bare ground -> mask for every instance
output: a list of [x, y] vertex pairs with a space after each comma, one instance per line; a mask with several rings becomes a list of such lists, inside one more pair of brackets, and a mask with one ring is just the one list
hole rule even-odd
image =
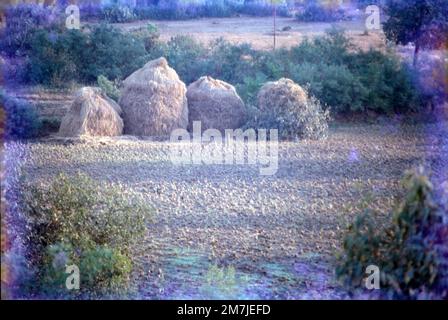
[[[279, 154], [279, 170], [275, 176], [259, 176], [258, 167], [243, 165], [218, 165], [174, 166], [169, 159], [169, 143], [122, 138], [79, 142], [44, 141], [27, 144], [28, 155], [23, 168], [30, 178], [45, 181], [59, 172], [85, 172], [99, 181], [123, 185], [123, 190], [143, 194], [155, 210], [155, 221], [149, 226], [146, 239], [136, 251], [135, 263], [138, 267], [134, 275], [137, 298], [211, 298], [324, 299], [349, 297], [334, 279], [335, 256], [341, 249], [341, 240], [348, 223], [368, 206], [382, 212], [377, 218], [383, 219], [394, 205], [401, 190], [399, 182], [405, 170], [422, 163], [430, 163], [437, 157], [447, 158], [448, 148], [432, 146], [438, 137], [428, 138], [434, 130], [431, 124], [426, 127], [403, 125], [398, 121], [389, 120], [384, 124], [339, 126], [332, 128], [329, 139], [321, 141], [281, 142]], [[235, 267], [235, 283], [215, 284], [209, 280], [215, 278], [213, 264]], [[443, 166], [434, 174], [441, 175]]]
[[[232, 43], [236, 44], [249, 43], [256, 49], [268, 50], [273, 48], [273, 17], [239, 17], [237, 18], [209, 18], [181, 21], [141, 21], [130, 23], [114, 24], [124, 30], [129, 31], [136, 29], [151, 23], [157, 26], [161, 35], [161, 40], [166, 41], [170, 40], [174, 35], [188, 35], [203, 43], [207, 44], [211, 41], [222, 37]], [[330, 29], [333, 25], [345, 29], [348, 35], [359, 48], [364, 49], [368, 49], [371, 47], [380, 49], [384, 47], [384, 34], [380, 31], [371, 31], [368, 35], [364, 34], [365, 28], [363, 20], [338, 22], [333, 24], [329, 23], [301, 23], [292, 18], [278, 17], [276, 25], [277, 43], [277, 47], [284, 47], [288, 48], [298, 44], [306, 37], [311, 38], [324, 34], [325, 30]], [[286, 27], [292, 28], [287, 31], [281, 31]]]

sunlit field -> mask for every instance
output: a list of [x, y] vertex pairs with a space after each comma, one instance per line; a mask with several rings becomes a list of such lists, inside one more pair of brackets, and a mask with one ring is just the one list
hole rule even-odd
[[[409, 299], [448, 299], [448, 140], [447, 65], [448, 6], [443, 0], [415, 1], [76, 1], [13, 1], [2, 5], [2, 27], [0, 33], [2, 169], [2, 299], [284, 300]], [[423, 10], [427, 14], [421, 22], [415, 15]]]

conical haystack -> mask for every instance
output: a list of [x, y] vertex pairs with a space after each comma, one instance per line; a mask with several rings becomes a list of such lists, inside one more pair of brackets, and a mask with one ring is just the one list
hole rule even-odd
[[277, 81], [268, 82], [263, 85], [258, 94], [258, 106], [260, 110], [273, 112], [278, 111], [272, 109], [281, 109], [282, 112], [287, 106], [292, 105], [296, 108], [305, 108], [308, 101], [307, 93], [297, 84], [291, 80], [286, 78], [282, 78]]
[[228, 83], [208, 77], [202, 77], [188, 86], [187, 96], [189, 111], [189, 129], [191, 130], [193, 121], [201, 121], [202, 131], [210, 128], [217, 129], [223, 132], [226, 129], [236, 129], [241, 127], [246, 121], [246, 111], [245, 106], [242, 100], [238, 95], [234, 87]]
[[123, 122], [120, 116], [121, 108], [111, 99], [101, 93], [100, 89], [89, 87], [84, 87], [77, 92], [75, 99], [68, 112], [63, 119], [59, 131], [60, 136], [70, 137], [83, 135], [98, 136], [117, 136], [122, 134], [123, 128]]
[[142, 136], [169, 136], [174, 129], [182, 128], [186, 129], [188, 124], [188, 108], [186, 94], [186, 86], [179, 78], [175, 70], [169, 67], [165, 58], [159, 58], [159, 59], [151, 61], [124, 80], [119, 104], [123, 109], [123, 118], [125, 125], [124, 130], [126, 134]]
[[318, 101], [314, 98], [308, 96], [306, 91], [299, 85], [289, 79], [283, 78], [277, 81], [264, 84], [258, 95], [258, 106], [260, 113], [261, 126], [265, 126], [265, 128], [271, 128], [278, 129], [280, 137], [287, 138], [303, 138], [318, 139], [326, 137], [328, 132], [328, 122], [329, 116], [328, 111], [324, 111]]

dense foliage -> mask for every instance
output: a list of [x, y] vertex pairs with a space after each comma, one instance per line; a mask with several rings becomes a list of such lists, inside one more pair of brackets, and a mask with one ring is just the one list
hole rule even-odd
[[149, 209], [143, 202], [134, 196], [127, 195], [117, 187], [104, 188], [85, 175], [79, 174], [73, 177], [60, 174], [49, 185], [37, 184], [24, 184], [21, 194], [21, 206], [25, 215], [27, 226], [26, 240], [29, 258], [35, 268], [36, 275], [31, 290], [59, 296], [67, 293], [65, 285], [67, 276], [66, 267], [74, 264], [79, 268], [81, 277], [80, 290], [73, 294], [95, 293], [103, 289], [115, 289], [127, 281], [132, 267], [131, 250], [134, 244], [141, 239], [146, 229], [146, 222], [149, 216]]
[[0, 51], [2, 51], [9, 56], [26, 56], [31, 46], [31, 40], [35, 32], [39, 30], [44, 30], [49, 31], [59, 28], [61, 22], [59, 16], [48, 7], [43, 7], [30, 4], [22, 4], [15, 6], [7, 7], [4, 18], [6, 22], [5, 28], [0, 28]]
[[[179, 0], [159, 0], [139, 5], [132, 9], [128, 6], [117, 4], [108, 5], [100, 9], [100, 14], [96, 17], [112, 22], [129, 22], [137, 20], [144, 20], [148, 19], [155, 20], [179, 20], [194, 19], [206, 17], [229, 17], [241, 14], [257, 16], [271, 16], [273, 13], [273, 7], [271, 1], [246, 1], [242, 2], [223, 0], [209, 0], [202, 2], [191, 2]], [[286, 4], [277, 5], [277, 13], [282, 16], [290, 16], [289, 9]]]
[[297, 19], [302, 22], [333, 22], [342, 20], [346, 19], [344, 11], [337, 6], [332, 6], [327, 4], [322, 4], [321, 1], [315, 0], [311, 0], [306, 2], [302, 11], [296, 15]]
[[109, 80], [105, 77], [101, 75], [97, 78], [97, 83], [100, 88], [101, 88], [102, 92], [115, 101], [118, 102], [120, 97], [119, 83], [117, 80], [113, 82]]
[[[79, 30], [56, 29], [48, 30], [37, 25], [29, 34], [27, 42], [27, 61], [24, 80], [34, 84], [43, 84], [57, 86], [67, 86], [72, 82], [94, 84], [101, 75], [113, 82], [122, 80], [149, 60], [164, 56], [184, 81], [188, 84], [205, 75], [223, 80], [234, 85], [247, 104], [254, 104], [257, 91], [264, 82], [285, 77], [291, 79], [304, 87], [325, 106], [330, 107], [334, 113], [344, 114], [371, 110], [382, 113], [418, 111], [421, 98], [412, 78], [410, 69], [391, 53], [374, 50], [364, 52], [354, 49], [342, 31], [333, 29], [324, 36], [305, 41], [290, 49], [280, 49], [272, 52], [256, 50], [247, 44], [233, 45], [221, 39], [205, 45], [187, 36], [178, 36], [165, 43], [158, 40], [159, 34], [157, 28], [151, 24], [128, 33], [124, 33], [113, 27], [102, 24]], [[16, 45], [12, 44], [2, 48], [7, 52], [16, 52]]]
[[437, 245], [446, 246], [446, 238], [435, 237], [434, 228], [441, 222], [443, 213], [442, 206], [435, 201], [433, 188], [423, 170], [408, 173], [404, 181], [407, 192], [403, 201], [393, 214], [393, 219], [385, 228], [379, 228], [373, 212], [369, 211], [358, 217], [349, 230], [344, 240], [344, 252], [336, 272], [339, 278], [351, 289], [364, 289], [363, 280], [366, 276], [365, 269], [370, 265], [378, 266], [381, 274], [380, 278], [382, 293], [391, 298], [414, 298], [437, 297], [430, 294], [437, 295], [436, 288], [442, 272], [441, 265], [443, 257], [437, 249]]
[[34, 106], [26, 101], [11, 97], [2, 91], [0, 91], [0, 107], [5, 118], [4, 121], [4, 136], [7, 140], [12, 139], [24, 139], [36, 137], [38, 134], [41, 126], [41, 122], [38, 116], [38, 114]]
[[326, 36], [306, 41], [290, 49], [281, 49], [274, 52], [256, 51], [249, 44], [232, 45], [223, 40], [217, 40], [208, 47], [202, 45], [193, 39], [184, 36], [175, 38], [150, 53], [152, 57], [166, 56], [170, 64], [187, 84], [205, 74], [234, 84], [247, 103], [253, 104], [258, 90], [264, 82], [286, 77], [309, 89], [310, 94], [337, 113], [363, 112], [369, 110], [385, 113], [417, 111], [420, 103], [418, 94], [408, 67], [400, 62], [395, 55], [374, 50], [364, 52], [352, 50], [351, 44], [341, 31], [332, 30]]
[[446, 44], [448, 40], [448, 2], [444, 0], [386, 0], [385, 11], [389, 19], [384, 23], [384, 30], [386, 37], [396, 43], [405, 45], [409, 43], [414, 43], [415, 47], [414, 60], [414, 64], [416, 64], [419, 51], [422, 48], [436, 48]]
[[89, 83], [94, 83], [99, 75], [103, 75], [110, 79], [124, 78], [141, 66], [145, 62], [146, 50], [143, 42], [131, 35], [126, 35], [114, 28], [104, 25], [94, 26], [88, 33], [77, 30], [67, 30], [59, 33], [53, 32], [37, 31], [31, 41], [31, 50], [27, 74], [29, 82], [34, 83], [50, 84], [56, 86], [65, 86], [72, 82]]

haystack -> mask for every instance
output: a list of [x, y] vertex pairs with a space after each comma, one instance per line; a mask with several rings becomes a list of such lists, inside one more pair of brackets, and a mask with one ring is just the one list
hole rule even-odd
[[138, 70], [124, 80], [119, 103], [123, 110], [123, 118], [125, 126], [124, 130], [126, 134], [142, 136], [168, 136], [174, 129], [181, 128], [186, 129], [188, 124], [188, 108], [186, 94], [186, 86], [179, 78], [175, 70], [169, 67], [165, 58], [161, 58], [148, 62], [144, 67]]
[[258, 106], [260, 110], [265, 111], [277, 111], [275, 109], [280, 109], [284, 110], [288, 105], [294, 105], [299, 108], [305, 106], [308, 100], [307, 93], [299, 85], [295, 83], [291, 80], [286, 78], [282, 78], [277, 81], [273, 82], [266, 82], [260, 90], [258, 96]]
[[201, 78], [188, 86], [187, 96], [189, 111], [189, 129], [191, 130], [193, 121], [201, 121], [202, 130], [213, 128], [224, 132], [225, 129], [235, 129], [239, 128], [245, 123], [246, 117], [245, 105], [233, 86], [227, 83], [207, 76]]
[[100, 88], [84, 87], [77, 92], [75, 99], [66, 115], [63, 117], [59, 132], [60, 136], [70, 137], [83, 135], [98, 136], [118, 136], [122, 134], [123, 128], [123, 122], [120, 116], [121, 112], [121, 107], [111, 99], [101, 93]]
[[320, 103], [315, 99], [308, 96], [306, 91], [301, 87], [289, 79], [283, 78], [277, 81], [266, 83], [260, 90], [258, 97], [258, 106], [260, 114], [260, 121], [259, 125], [269, 128], [278, 128], [280, 137], [287, 138], [308, 138], [317, 139], [326, 137], [328, 130], [328, 122], [329, 116], [328, 111], [323, 110]]

